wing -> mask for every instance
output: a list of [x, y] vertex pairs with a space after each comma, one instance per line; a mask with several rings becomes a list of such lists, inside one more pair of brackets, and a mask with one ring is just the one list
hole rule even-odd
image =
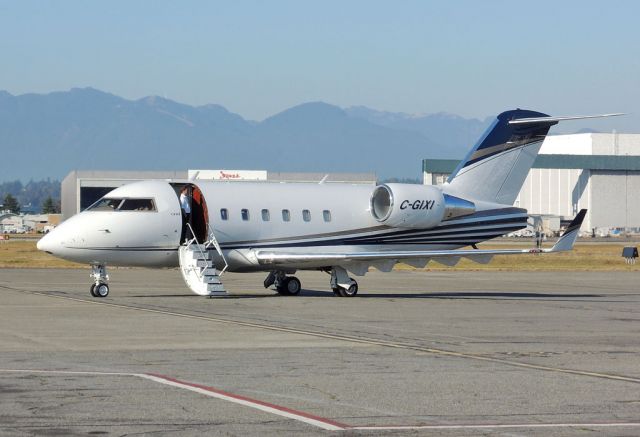
[[[587, 210], [583, 209], [579, 212], [553, 247], [549, 249], [511, 249], [483, 250], [479, 249], [469, 250], [380, 251], [374, 252], [312, 253], [289, 252], [274, 250], [259, 250], [254, 253], [260, 265], [271, 265], [305, 263], [311, 262], [315, 263], [322, 262], [328, 266], [349, 263], [368, 263], [380, 268], [384, 271], [391, 269], [395, 263], [401, 261], [416, 266], [425, 265], [431, 258], [443, 264], [454, 265], [463, 257], [482, 263], [488, 263], [494, 255], [506, 255], [552, 253], [571, 250], [576, 240]], [[414, 262], [422, 259], [424, 262]]]

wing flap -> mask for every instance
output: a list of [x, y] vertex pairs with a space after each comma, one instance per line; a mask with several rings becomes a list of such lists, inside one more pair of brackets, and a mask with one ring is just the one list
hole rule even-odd
[[439, 256], [434, 258], [434, 261], [438, 262], [440, 264], [450, 267], [457, 265], [461, 258], [460, 256]]
[[255, 255], [260, 265], [292, 264], [304, 262], [311, 262], [326, 261], [326, 265], [341, 264], [356, 261], [367, 261], [371, 262], [379, 260], [400, 260], [405, 261], [413, 259], [433, 259], [444, 264], [448, 262], [443, 259], [466, 257], [476, 260], [483, 256], [507, 255], [551, 252], [560, 250], [546, 249], [500, 249], [496, 250], [444, 250], [436, 251], [432, 250], [420, 251], [390, 251], [368, 252], [338, 253], [311, 253], [285, 252], [266, 250], [257, 250]]

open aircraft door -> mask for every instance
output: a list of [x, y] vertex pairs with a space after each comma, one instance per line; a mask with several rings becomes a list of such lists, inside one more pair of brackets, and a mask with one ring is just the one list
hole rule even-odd
[[204, 195], [198, 186], [192, 183], [184, 183], [182, 184], [172, 184], [177, 193], [181, 208], [183, 220], [182, 236], [179, 251], [179, 261], [181, 273], [186, 284], [195, 294], [206, 296], [212, 296], [227, 295], [224, 287], [220, 280], [220, 276], [226, 268], [220, 271], [215, 268], [213, 261], [214, 254], [218, 254], [226, 264], [224, 256], [209, 223], [209, 217], [207, 205]]

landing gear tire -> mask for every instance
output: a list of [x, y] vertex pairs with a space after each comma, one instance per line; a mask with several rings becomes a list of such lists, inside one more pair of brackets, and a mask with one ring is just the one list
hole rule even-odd
[[107, 273], [105, 264], [91, 264], [91, 272], [90, 276], [92, 280], [93, 284], [91, 285], [90, 292], [92, 296], [100, 298], [105, 297], [109, 294], [109, 288], [108, 284], [109, 276]]
[[330, 285], [335, 295], [341, 297], [352, 297], [356, 295], [358, 291], [358, 284], [353, 278], [349, 277], [345, 268], [341, 266], [333, 266], [330, 271], [331, 278]]
[[96, 298], [97, 297], [103, 298], [109, 295], [109, 287], [108, 285], [104, 283], [99, 283], [101, 284], [98, 284], [93, 287]]
[[358, 290], [358, 286], [356, 281], [351, 278], [350, 278], [353, 282], [351, 286], [348, 288], [339, 287], [338, 290], [338, 294], [334, 288], [334, 294], [336, 294], [342, 297], [352, 297], [356, 295], [357, 295]]
[[300, 293], [301, 289], [301, 283], [299, 279], [295, 277], [289, 277], [286, 283], [287, 294], [292, 295], [297, 295]]
[[301, 290], [301, 283], [299, 279], [293, 276], [291, 277], [287, 277], [282, 280], [277, 288], [278, 293], [282, 295], [298, 295]]

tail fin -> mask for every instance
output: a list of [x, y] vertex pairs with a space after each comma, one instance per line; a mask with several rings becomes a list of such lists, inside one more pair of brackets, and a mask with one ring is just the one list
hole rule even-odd
[[515, 200], [550, 128], [560, 121], [618, 116], [625, 114], [617, 113], [583, 116], [558, 116], [554, 117], [534, 111], [517, 109], [501, 113], [465, 158], [461, 162], [449, 178], [445, 187], [446, 192], [462, 198], [512, 205]]
[[[511, 205], [515, 200], [551, 126], [556, 125], [559, 121], [542, 113], [526, 110], [517, 109], [501, 113], [447, 180], [446, 191], [464, 198]], [[524, 118], [527, 123], [509, 123]]]

